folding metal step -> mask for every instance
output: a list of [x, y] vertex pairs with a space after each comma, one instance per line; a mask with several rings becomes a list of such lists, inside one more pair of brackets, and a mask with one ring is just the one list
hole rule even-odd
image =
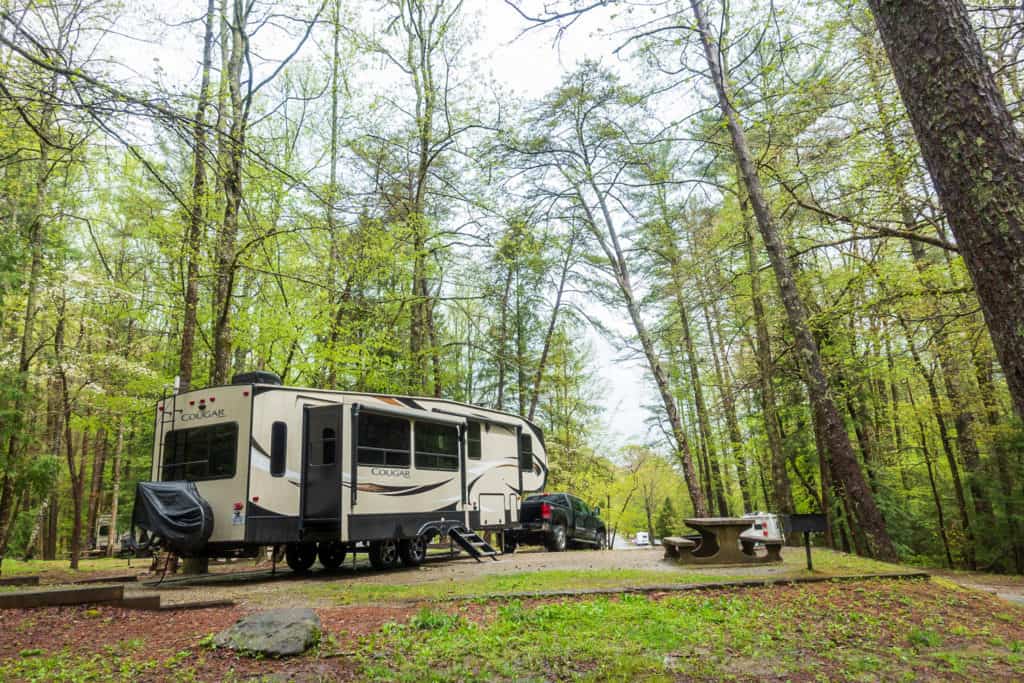
[[490, 557], [493, 561], [498, 561], [498, 551], [494, 548], [476, 533], [461, 526], [449, 529], [449, 536], [464, 550], [479, 562], [485, 557]]

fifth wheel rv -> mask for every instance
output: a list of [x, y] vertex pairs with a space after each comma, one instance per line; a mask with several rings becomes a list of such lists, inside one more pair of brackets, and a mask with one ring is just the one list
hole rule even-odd
[[542, 431], [526, 419], [504, 412], [441, 399], [285, 387], [272, 373], [248, 373], [234, 377], [232, 384], [172, 395], [157, 404], [151, 482], [139, 483], [132, 522], [154, 542], [182, 556], [254, 555], [260, 546], [284, 546], [288, 565], [299, 572], [310, 569], [317, 557], [326, 568], [337, 568], [357, 544], [367, 549], [372, 564], [378, 568], [422, 563], [431, 537], [449, 535], [475, 556], [495, 552], [470, 530], [506, 531], [516, 525], [523, 494], [543, 489], [548, 474]]

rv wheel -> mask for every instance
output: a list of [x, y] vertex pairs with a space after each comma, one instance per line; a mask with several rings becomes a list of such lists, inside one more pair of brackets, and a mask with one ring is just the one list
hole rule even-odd
[[325, 568], [331, 570], [339, 568], [344, 561], [347, 551], [347, 546], [339, 541], [331, 541], [318, 543], [318, 555], [321, 565]]
[[412, 539], [405, 539], [400, 542], [399, 547], [400, 556], [405, 565], [412, 567], [421, 565], [425, 560], [427, 554], [428, 536], [425, 534]]
[[299, 543], [289, 543], [286, 547], [285, 556], [287, 565], [295, 572], [299, 573], [303, 573], [309, 570], [315, 562], [317, 554], [316, 545], [311, 543], [297, 544]]
[[394, 538], [380, 541], [371, 541], [368, 554], [372, 567], [379, 570], [394, 568], [398, 563], [398, 544]]

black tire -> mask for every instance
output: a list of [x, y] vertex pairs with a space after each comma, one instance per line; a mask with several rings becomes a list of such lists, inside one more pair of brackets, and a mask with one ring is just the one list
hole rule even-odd
[[305, 573], [311, 568], [316, 560], [317, 554], [317, 549], [315, 544], [311, 543], [290, 543], [286, 545], [285, 555], [286, 563], [295, 573]]
[[566, 550], [568, 544], [566, 531], [564, 526], [559, 524], [553, 527], [545, 542], [545, 547], [550, 552], [562, 552]]
[[604, 550], [607, 546], [605, 531], [601, 530], [602, 531], [598, 531], [593, 548], [595, 550]]
[[403, 563], [407, 566], [414, 567], [421, 565], [425, 561], [427, 554], [427, 548], [429, 537], [426, 533], [413, 539], [403, 539], [399, 544], [399, 554]]
[[347, 552], [347, 546], [339, 541], [319, 542], [317, 552], [321, 565], [326, 569], [333, 570], [341, 567], [345, 559]]
[[379, 570], [390, 569], [396, 567], [399, 561], [398, 542], [394, 539], [387, 539], [382, 541], [372, 541], [369, 546], [368, 555], [372, 567]]

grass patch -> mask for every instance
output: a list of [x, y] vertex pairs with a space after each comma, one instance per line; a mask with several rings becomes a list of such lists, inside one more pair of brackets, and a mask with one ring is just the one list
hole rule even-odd
[[[525, 679], [631, 680], [652, 678], [719, 679], [755, 679], [773, 676], [834, 679], [913, 680], [941, 678], [953, 674], [975, 678], [1015, 679], [1024, 676], [1024, 664], [1011, 639], [995, 641], [980, 634], [1003, 624], [988, 614], [986, 604], [951, 605], [941, 588], [916, 582], [869, 581], [862, 584], [819, 584], [780, 589], [676, 594], [657, 600], [641, 595], [571, 599], [532, 605], [514, 599], [502, 605], [464, 604], [450, 611], [423, 610], [405, 624], [390, 624], [365, 642], [359, 653], [360, 678], [398, 681]], [[968, 619], [975, 626], [954, 652], [935, 631], [912, 624]], [[896, 599], [908, 593], [913, 594], [912, 606], [901, 605]]]
[[545, 591], [560, 591], [653, 586], [673, 584], [702, 583], [743, 579], [749, 577], [737, 574], [722, 575], [636, 570], [603, 569], [599, 570], [560, 570], [532, 571], [477, 576], [456, 581], [400, 584], [328, 581], [298, 585], [293, 590], [309, 598], [330, 600], [338, 604], [352, 604], [375, 603], [402, 600], [432, 600], [473, 596], [483, 596]]
[[[72, 573], [76, 570], [69, 569], [69, 560], [54, 560], [50, 561], [38, 560], [23, 561], [12, 558], [4, 558], [2, 565], [2, 576], [42, 574], [53, 572]], [[80, 559], [77, 573], [88, 573], [97, 571], [128, 570], [128, 560], [120, 558], [92, 558], [88, 559]], [[148, 560], [135, 560], [136, 567]]]
[[104, 647], [101, 652], [86, 656], [70, 653], [67, 649], [56, 652], [47, 652], [41, 649], [22, 650], [19, 657], [0, 662], [0, 680], [12, 680], [36, 682], [72, 682], [98, 680], [115, 680], [126, 681], [174, 679], [183, 683], [197, 680], [195, 672], [187, 666], [182, 666], [183, 657], [178, 654], [162, 662], [155, 659], [140, 660], [133, 656], [142, 653], [143, 641], [132, 639]]

